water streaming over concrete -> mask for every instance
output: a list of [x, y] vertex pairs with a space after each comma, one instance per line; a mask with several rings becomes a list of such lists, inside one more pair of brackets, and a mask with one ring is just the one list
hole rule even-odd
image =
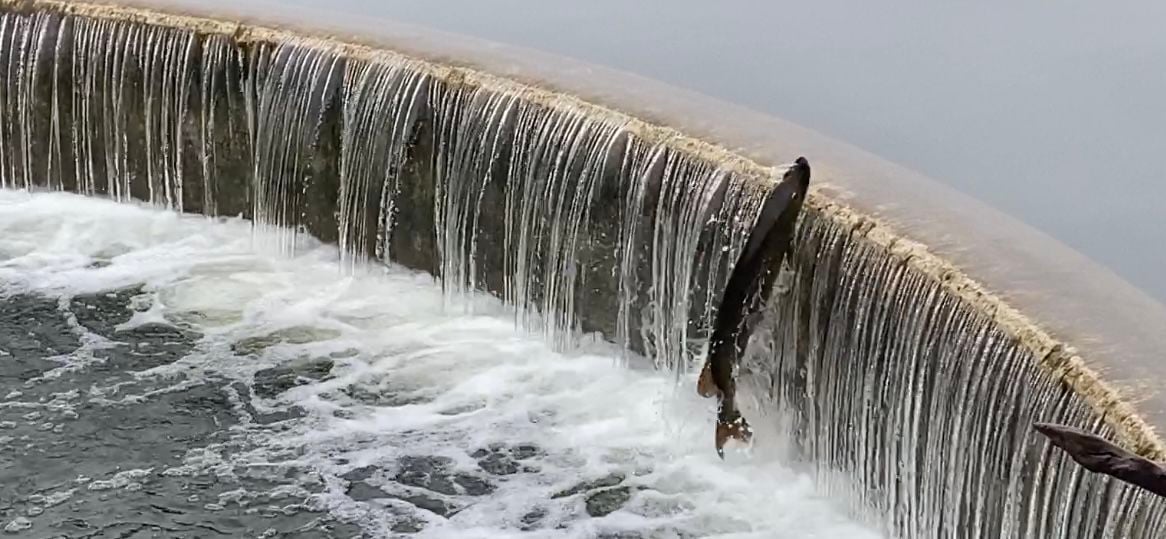
[[337, 249], [301, 234], [294, 257], [264, 250], [280, 238], [239, 219], [218, 220], [61, 193], [0, 192], [0, 531], [16, 537], [498, 538], [515, 537], [631, 539], [705, 537], [878, 539], [879, 535], [847, 519], [831, 501], [815, 493], [811, 479], [774, 459], [737, 459], [727, 464], [705, 449], [710, 405], [663, 373], [618, 365], [615, 347], [600, 340], [566, 354], [555, 353], [538, 335], [515, 330], [504, 303], [481, 292], [466, 295], [476, 314], [451, 311], [432, 277], [394, 265], [356, 264], [351, 275], [341, 275]]
[[[566, 98], [554, 103], [440, 78], [403, 58], [387, 54], [355, 59], [301, 42], [231, 44], [220, 36], [198, 36], [194, 31], [44, 14], [4, 16], [6, 68], [21, 83], [5, 92], [6, 111], [3, 143], [21, 158], [5, 162], [4, 187], [61, 186], [125, 201], [133, 197], [178, 210], [247, 215], [285, 237], [280, 243], [290, 250], [298, 229], [341, 244], [348, 264], [370, 255], [435, 272], [452, 296], [484, 287], [516, 306], [522, 325], [542, 328], [557, 346], [565, 348], [580, 329], [599, 330], [634, 349], [649, 349], [662, 365], [682, 372], [689, 365], [690, 342], [714, 306], [714, 296], [706, 292], [723, 279], [725, 255], [740, 247], [763, 194], [761, 183], [629, 131], [613, 116], [589, 115]], [[579, 313], [601, 307], [619, 316], [582, 321]], [[59, 162], [75, 162], [72, 169], [48, 166]], [[52, 111], [34, 119], [26, 110]]]
[[798, 278], [771, 298], [768, 327], [755, 335], [745, 375], [768, 408], [785, 412], [774, 419], [784, 423], [798, 454], [818, 470], [821, 483], [848, 493], [855, 478], [866, 487], [854, 502], [885, 517], [891, 531], [901, 537], [1157, 537], [1166, 529], [1162, 499], [1083, 471], [1059, 452], [1048, 448], [1030, 426], [1036, 420], [1081, 425], [1112, 437], [1112, 431], [1071, 388], [1051, 373], [1057, 368], [996, 325], [988, 314], [971, 309], [938, 283], [915, 273], [905, 259], [888, 256], [818, 215], [810, 214], [802, 221], [794, 264]]
[[[717, 159], [669, 131], [648, 129], [620, 114], [494, 78], [384, 53], [284, 35], [232, 33], [209, 24], [171, 27], [8, 7], [0, 23], [0, 60], [10, 83], [0, 87], [0, 185], [12, 188], [46, 187], [143, 200], [178, 210], [252, 217], [286, 254], [295, 254], [297, 230], [340, 245], [342, 262], [351, 269], [370, 256], [440, 275], [449, 305], [475, 288], [492, 292], [512, 305], [519, 324], [542, 332], [558, 350], [570, 348], [581, 332], [597, 332], [683, 376], [701, 350], [714, 302], [757, 211], [768, 178], [730, 161]], [[901, 537], [1154, 537], [1166, 531], [1166, 505], [1104, 478], [1084, 475], [1032, 436], [1027, 425], [1034, 419], [1072, 423], [1108, 433], [1109, 426], [1061, 375], [1069, 371], [1063, 350], [1040, 350], [920, 267], [910, 251], [890, 249], [866, 238], [868, 223], [843, 220], [814, 205], [803, 219], [793, 276], [771, 299], [770, 325], [757, 338], [744, 375], [761, 411], [791, 434], [795, 452], [817, 471], [824, 488], [847, 492], [860, 512]]]

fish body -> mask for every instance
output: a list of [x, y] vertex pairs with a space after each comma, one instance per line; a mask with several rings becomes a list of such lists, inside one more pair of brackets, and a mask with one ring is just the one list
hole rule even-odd
[[711, 338], [707, 357], [698, 381], [698, 392], [702, 397], [718, 397], [718, 411], [715, 441], [718, 455], [723, 459], [723, 447], [730, 438], [747, 442], [753, 437], [748, 423], [740, 413], [736, 400], [736, 372], [740, 357], [744, 352], [764, 300], [768, 297], [785, 259], [790, 252], [797, 219], [808, 189], [810, 174], [809, 164], [804, 157], [799, 157], [766, 199], [745, 247], [736, 262], [722, 296]]
[[1055, 446], [1063, 450], [1076, 462], [1084, 468], [1092, 472], [1111, 476], [1119, 480], [1136, 486], [1162, 497], [1166, 497], [1166, 467], [1125, 449], [1092, 433], [1071, 426], [1043, 423], [1035, 423], [1034, 429], [1045, 436]]

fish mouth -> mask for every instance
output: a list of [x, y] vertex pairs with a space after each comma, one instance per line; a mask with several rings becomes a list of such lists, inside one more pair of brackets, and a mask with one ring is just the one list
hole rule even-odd
[[1064, 429], [1063, 427], [1058, 427], [1054, 425], [1046, 423], [1033, 423], [1033, 429], [1051, 439], [1059, 439]]
[[1040, 433], [1050, 440], [1052, 444], [1063, 449], [1072, 449], [1086, 445], [1086, 441], [1091, 437], [1088, 434], [1075, 428], [1047, 423], [1033, 423], [1033, 429]]
[[1112, 442], [1092, 433], [1074, 427], [1045, 423], [1034, 423], [1033, 428], [1047, 438], [1052, 445], [1066, 452], [1075, 461], [1092, 471], [1099, 471], [1098, 466], [1110, 460], [1136, 456]]
[[808, 160], [804, 156], [800, 156], [795, 160], [793, 165], [787, 169], [783, 176], [781, 183], [791, 185], [794, 189], [793, 195], [799, 197], [804, 197], [809, 185], [811, 170]]

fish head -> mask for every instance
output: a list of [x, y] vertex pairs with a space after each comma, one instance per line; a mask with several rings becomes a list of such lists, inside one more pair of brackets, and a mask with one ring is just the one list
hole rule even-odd
[[1087, 468], [1097, 465], [1125, 453], [1119, 446], [1092, 433], [1073, 427], [1044, 423], [1036, 423], [1032, 427], [1050, 440], [1052, 444], [1068, 453], [1073, 459]]
[[740, 260], [746, 261], [754, 259], [760, 252], [767, 236], [776, 228], [792, 228], [796, 221], [808, 192], [810, 177], [810, 167], [805, 157], [800, 157], [785, 170], [781, 179], [766, 198], [744, 251]]
[[789, 167], [783, 175], [781, 185], [790, 185], [790, 198], [804, 200], [808, 190], [810, 180], [811, 170], [808, 160], [804, 157], [798, 157], [795, 161], [793, 165]]

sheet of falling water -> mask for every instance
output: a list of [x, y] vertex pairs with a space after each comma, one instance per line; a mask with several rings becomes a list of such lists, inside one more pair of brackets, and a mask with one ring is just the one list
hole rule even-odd
[[465, 297], [451, 313], [432, 278], [393, 267], [369, 266], [341, 272], [335, 249], [305, 238], [294, 259], [274, 254], [244, 220], [219, 221], [69, 195], [0, 191], [0, 525], [7, 533], [31, 537], [389, 537], [684, 537], [873, 538], [877, 535], [843, 517], [831, 503], [816, 496], [810, 481], [773, 460], [738, 454], [721, 463], [711, 448], [712, 405], [668, 375], [618, 366], [615, 352], [598, 345], [564, 356], [514, 327], [509, 310], [489, 296]]

